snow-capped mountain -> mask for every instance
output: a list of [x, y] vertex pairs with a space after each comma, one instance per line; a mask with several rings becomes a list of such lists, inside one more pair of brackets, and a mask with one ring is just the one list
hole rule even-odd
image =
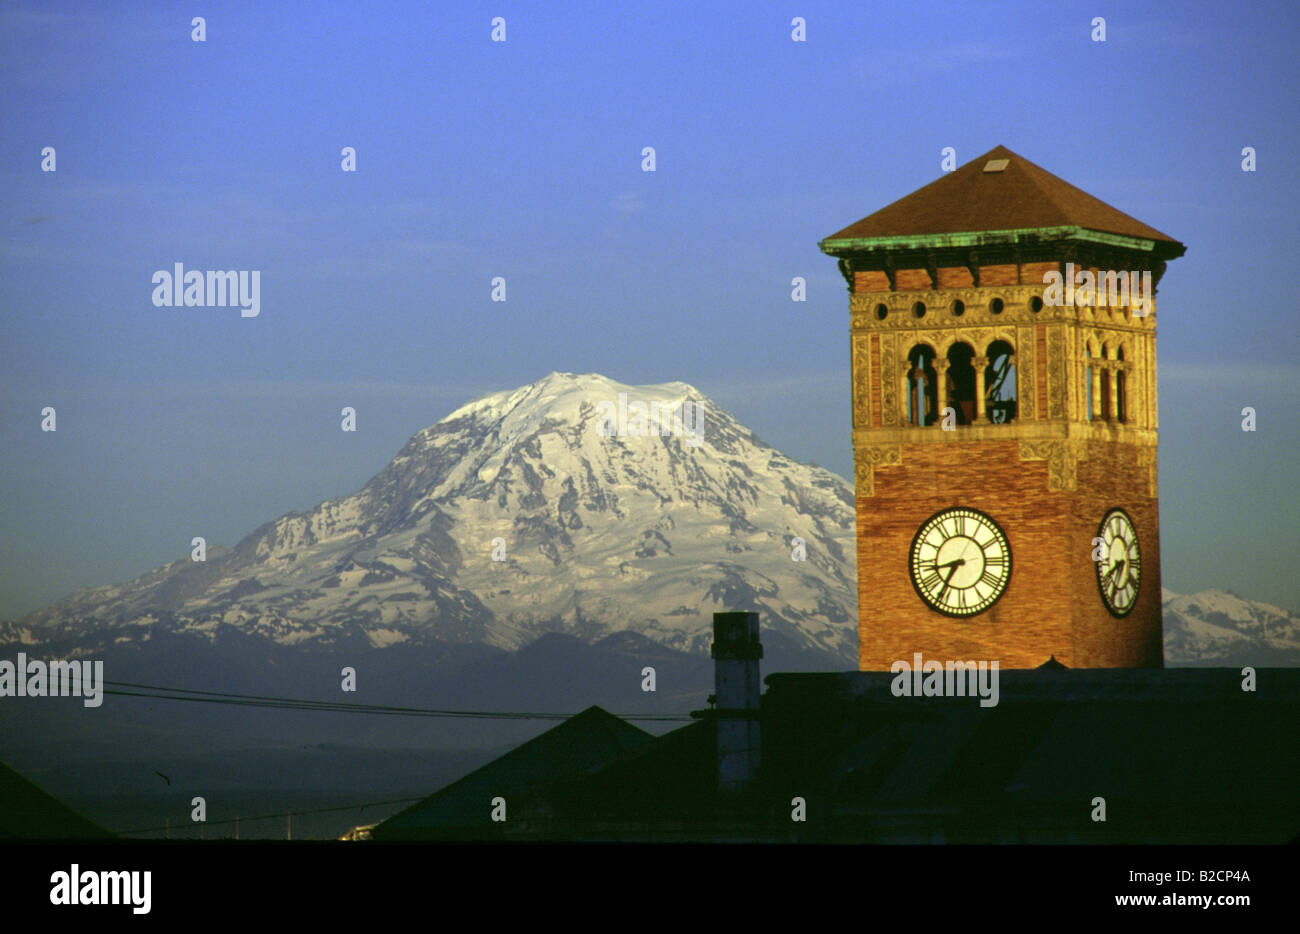
[[1300, 617], [1286, 610], [1267, 604], [1242, 598], [1221, 590], [1209, 589], [1190, 595], [1180, 595], [1166, 589], [1162, 592], [1165, 664], [1179, 666], [1236, 665], [1291, 667], [1300, 665]]
[[159, 632], [199, 634], [207, 638], [232, 630], [306, 648], [469, 642], [514, 649], [549, 631], [565, 631], [587, 640], [630, 629], [676, 649], [706, 650], [714, 610], [757, 610], [766, 630], [855, 666], [857, 645], [853, 493], [844, 478], [786, 458], [685, 382], [630, 387], [599, 375], [553, 373], [534, 384], [474, 400], [419, 433], [361, 491], [262, 525], [229, 550], [211, 548], [204, 563], [184, 558], [125, 584], [83, 590], [0, 628], [0, 642], [63, 647], [81, 655], [105, 645], [146, 641]]

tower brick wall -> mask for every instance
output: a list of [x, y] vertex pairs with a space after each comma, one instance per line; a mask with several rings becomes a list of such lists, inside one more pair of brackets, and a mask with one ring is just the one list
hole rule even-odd
[[[997, 660], [1002, 668], [1034, 668], [1052, 658], [1070, 667], [1160, 667], [1163, 663], [1157, 471], [1156, 307], [1153, 294], [1110, 305], [1104, 293], [1091, 302], [1059, 301], [1050, 285], [1079, 281], [1086, 270], [1097, 284], [1108, 271], [1147, 276], [1154, 292], [1169, 259], [1183, 254], [1185, 247], [1000, 147], [823, 241], [822, 250], [837, 257], [850, 292], [850, 349], [859, 580], [860, 668], [886, 671], [897, 660]], [[954, 508], [974, 510], [1006, 539], [1011, 571], [1003, 576], [996, 544], [977, 541], [953, 524], [912, 564], [913, 541], [932, 516]], [[1122, 550], [1097, 561], [1094, 546], [1104, 517], [1116, 509], [1123, 512]], [[1136, 595], [1103, 595], [1098, 578], [1117, 580], [1134, 576], [1133, 534], [1141, 555]], [[987, 384], [1002, 372], [1008, 378], [996, 395]], [[986, 599], [977, 588], [999, 579]]]

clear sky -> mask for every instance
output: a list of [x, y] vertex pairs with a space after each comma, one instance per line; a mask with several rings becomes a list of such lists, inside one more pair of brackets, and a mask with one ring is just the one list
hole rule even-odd
[[[599, 372], [626, 383], [691, 382], [788, 455], [851, 475], [847, 291], [818, 240], [940, 176], [941, 149], [954, 146], [960, 164], [1000, 144], [1187, 245], [1158, 291], [1164, 586], [1182, 592], [1215, 586], [1300, 610], [1297, 552], [1300, 361], [1294, 278], [1297, 254], [1297, 6], [1279, 3], [650, 3], [67, 4], [42, 0], [0, 8], [0, 619], [41, 607], [79, 587], [125, 580], [187, 554], [192, 536], [229, 546], [262, 522], [360, 488], [417, 431], [482, 392], [518, 387], [554, 371]], [[154, 270], [189, 268], [261, 270], [261, 314], [244, 319], [236, 308], [155, 308]], [[341, 406], [357, 407], [358, 432], [339, 431]], [[57, 432], [40, 431], [41, 407], [57, 408]], [[491, 302], [491, 277], [506, 277], [507, 302]], [[1258, 431], [1241, 432], [1241, 408], [1256, 407]], [[807, 278], [808, 301], [791, 302], [792, 277]], [[342, 147], [356, 147], [357, 172], [340, 171]], [[191, 41], [191, 17], [206, 17], [206, 42]], [[1258, 171], [1241, 171], [1243, 147], [1257, 149]], [[491, 42], [492, 17], [506, 18], [506, 42]], [[1093, 17], [1106, 17], [1106, 42], [1091, 41]], [[805, 19], [807, 42], [791, 41], [792, 17]], [[641, 171], [644, 146], [656, 148], [656, 172]], [[56, 172], [40, 171], [45, 146], [55, 147]]]

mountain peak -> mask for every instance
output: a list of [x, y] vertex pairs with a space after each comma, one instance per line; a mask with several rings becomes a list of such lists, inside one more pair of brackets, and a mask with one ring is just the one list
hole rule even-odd
[[1185, 595], [1165, 593], [1164, 612], [1164, 640], [1166, 663], [1173, 665], [1217, 665], [1292, 666], [1300, 663], [1300, 617], [1284, 608], [1240, 597], [1229, 591], [1212, 588]]
[[519, 407], [530, 415], [541, 414], [552, 417], [565, 417], [575, 414], [583, 401], [594, 402], [606, 399], [616, 404], [620, 394], [647, 402], [679, 402], [688, 398], [705, 401], [703, 395], [691, 385], [680, 381], [643, 385], [624, 384], [598, 373], [575, 374], [566, 372], [553, 371], [537, 381], [511, 390], [503, 390], [483, 395], [460, 407], [441, 420], [439, 424], [473, 416], [502, 416]]
[[713, 610], [756, 610], [766, 626], [796, 646], [849, 662], [856, 656], [855, 512], [852, 490], [844, 479], [784, 456], [684, 381], [629, 385], [600, 374], [556, 372], [527, 385], [482, 396], [414, 435], [392, 461], [359, 491], [261, 525], [226, 554], [199, 565], [183, 561], [119, 587], [92, 591], [23, 620], [24, 632], [138, 641], [157, 626], [206, 638], [231, 630], [303, 647], [376, 646], [460, 642], [518, 649], [544, 632], [562, 632], [588, 643], [628, 629], [678, 651], [707, 651]]

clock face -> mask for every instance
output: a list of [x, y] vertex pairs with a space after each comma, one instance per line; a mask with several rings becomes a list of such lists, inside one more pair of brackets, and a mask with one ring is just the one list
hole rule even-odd
[[1100, 539], [1101, 559], [1095, 562], [1099, 590], [1103, 602], [1111, 614], [1117, 617], [1127, 616], [1136, 603], [1140, 587], [1140, 553], [1137, 533], [1129, 516], [1121, 509], [1114, 509], [1105, 514], [1096, 536]]
[[937, 611], [951, 616], [968, 617], [986, 610], [1002, 595], [1009, 581], [1011, 570], [1011, 552], [1005, 534], [987, 514], [965, 507], [954, 507], [939, 512], [922, 525], [913, 540], [910, 558], [910, 573], [915, 589], [923, 601]]

